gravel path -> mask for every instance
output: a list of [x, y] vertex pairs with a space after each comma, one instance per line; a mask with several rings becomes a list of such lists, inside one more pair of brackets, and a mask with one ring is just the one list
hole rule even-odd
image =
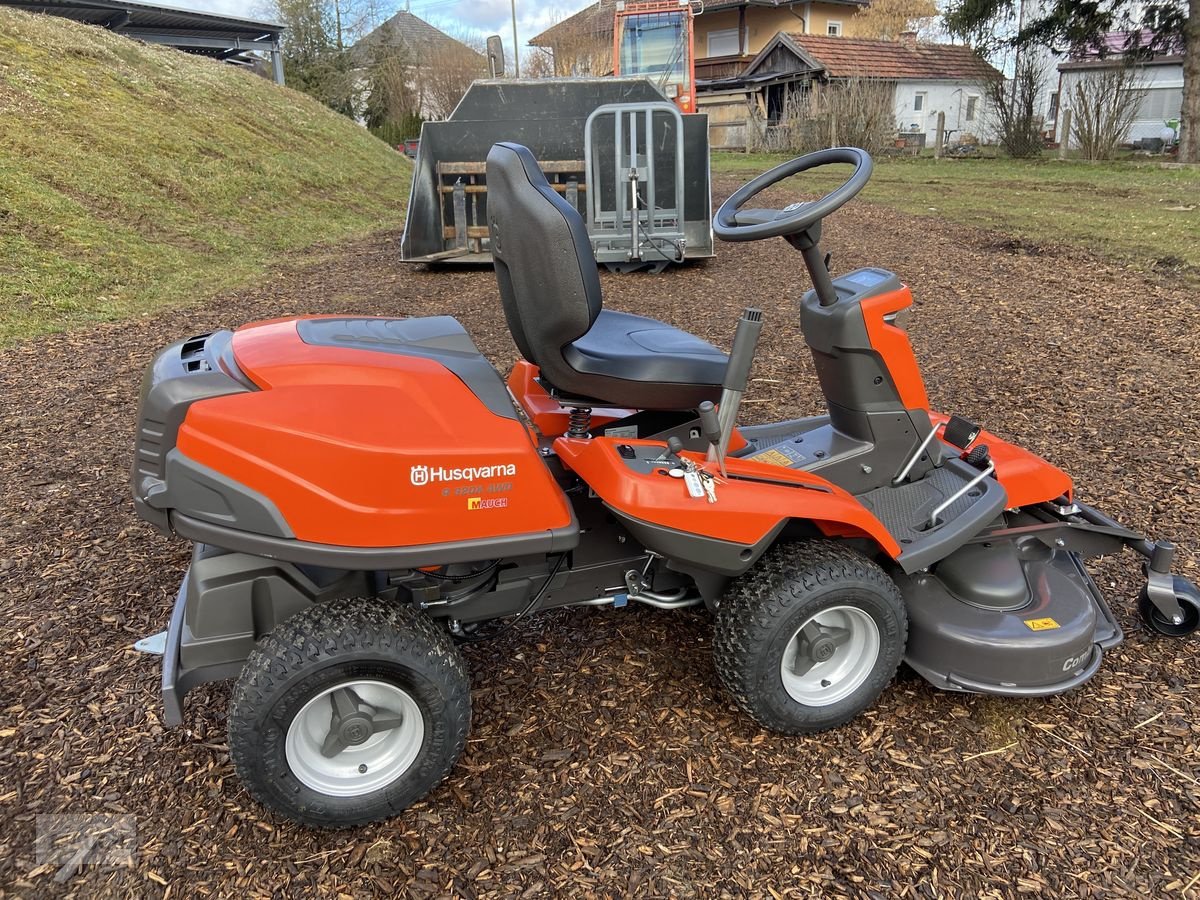
[[[316, 833], [263, 817], [234, 779], [223, 736], [227, 686], [209, 686], [189, 696], [186, 729], [164, 730], [159, 719], [157, 660], [133, 652], [132, 641], [164, 627], [188, 548], [155, 535], [133, 515], [126, 483], [138, 379], [153, 350], [177, 337], [258, 318], [309, 312], [415, 315], [449, 312], [460, 318], [499, 367], [515, 359], [489, 271], [430, 272], [397, 264], [394, 233], [345, 247], [200, 306], [16, 346], [0, 357], [0, 856], [0, 895], [296, 897], [404, 893], [414, 896], [963, 896], [1200, 896], [1200, 643], [1152, 637], [1132, 613], [1138, 575], [1133, 557], [1102, 561], [1095, 570], [1128, 636], [1090, 685], [1067, 696], [1033, 702], [951, 695], [902, 679], [862, 719], [832, 734], [797, 740], [763, 732], [730, 706], [711, 669], [709, 621], [699, 612], [568, 610], [545, 614], [466, 654], [474, 686], [474, 730], [462, 761], [435, 794], [394, 821], [346, 832]], [[1198, 577], [1200, 305], [1187, 285], [1155, 280], [1055, 247], [1037, 247], [860, 204], [833, 217], [825, 241], [840, 271], [867, 263], [894, 268], [913, 286], [918, 301], [909, 325], [935, 407], [975, 418], [1074, 473], [1081, 496], [1132, 524], [1178, 540], [1186, 574]], [[820, 398], [794, 321], [800, 257], [779, 242], [720, 247], [719, 260], [658, 276], [604, 277], [609, 304], [672, 321], [726, 346], [741, 305], [763, 305], [768, 323], [745, 413], [752, 421], [816, 413]], [[36, 815], [102, 812], [136, 815], [138, 844], [132, 868], [85, 866], [78, 876], [34, 860]]]

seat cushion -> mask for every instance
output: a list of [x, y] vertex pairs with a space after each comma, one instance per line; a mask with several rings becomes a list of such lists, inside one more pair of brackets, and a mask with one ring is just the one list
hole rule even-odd
[[577, 384], [558, 386], [566, 390], [649, 409], [671, 409], [692, 407], [707, 399], [718, 400], [728, 359], [726, 355], [701, 339], [682, 330], [655, 320], [627, 313], [603, 310], [585, 335], [563, 349], [563, 357], [581, 378], [571, 380]]

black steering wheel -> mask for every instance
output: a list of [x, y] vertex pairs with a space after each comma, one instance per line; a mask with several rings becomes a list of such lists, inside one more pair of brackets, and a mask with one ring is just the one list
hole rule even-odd
[[[717, 211], [712, 228], [717, 237], [728, 242], [738, 242], [796, 235], [809, 229], [857, 195], [866, 184], [872, 174], [873, 164], [868, 153], [860, 148], [842, 147], [822, 150], [799, 157], [776, 167], [748, 182], [726, 200]], [[848, 179], [840, 186], [817, 201], [793, 203], [782, 210], [762, 209], [742, 209], [745, 204], [761, 192], [793, 175], [830, 164], [850, 164], [856, 167]]]

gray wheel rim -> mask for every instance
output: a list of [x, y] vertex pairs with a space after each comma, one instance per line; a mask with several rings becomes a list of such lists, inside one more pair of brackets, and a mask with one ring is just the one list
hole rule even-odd
[[414, 698], [395, 684], [371, 680], [355, 680], [336, 684], [311, 698], [291, 721], [285, 740], [286, 759], [292, 773], [302, 784], [319, 793], [336, 797], [354, 797], [366, 795], [385, 787], [404, 775], [414, 763], [423, 745], [425, 731], [424, 718]]
[[867, 681], [879, 655], [881, 642], [878, 627], [872, 617], [864, 610], [851, 606], [837, 606], [819, 612], [807, 619], [794, 633], [785, 648], [780, 667], [781, 678], [785, 689], [793, 700], [810, 707], [825, 707], [839, 702], [851, 695]]

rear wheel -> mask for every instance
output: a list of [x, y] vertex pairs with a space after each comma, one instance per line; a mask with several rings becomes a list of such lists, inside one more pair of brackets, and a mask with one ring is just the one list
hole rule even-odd
[[469, 680], [463, 663], [450, 638], [425, 615], [407, 607], [388, 606], [377, 600], [349, 599], [313, 606], [293, 617], [263, 639], [248, 660], [232, 696], [229, 724], [230, 754], [244, 786], [259, 803], [300, 823], [328, 827], [356, 825], [396, 815], [426, 794], [445, 776], [463, 750], [470, 719]]
[[907, 617], [899, 589], [880, 567], [856, 551], [828, 540], [773, 547], [751, 571], [737, 581], [720, 603], [715, 624], [714, 650], [717, 672], [739, 706], [763, 726], [785, 733], [812, 733], [843, 725], [873, 703], [897, 672], [907, 638]]

